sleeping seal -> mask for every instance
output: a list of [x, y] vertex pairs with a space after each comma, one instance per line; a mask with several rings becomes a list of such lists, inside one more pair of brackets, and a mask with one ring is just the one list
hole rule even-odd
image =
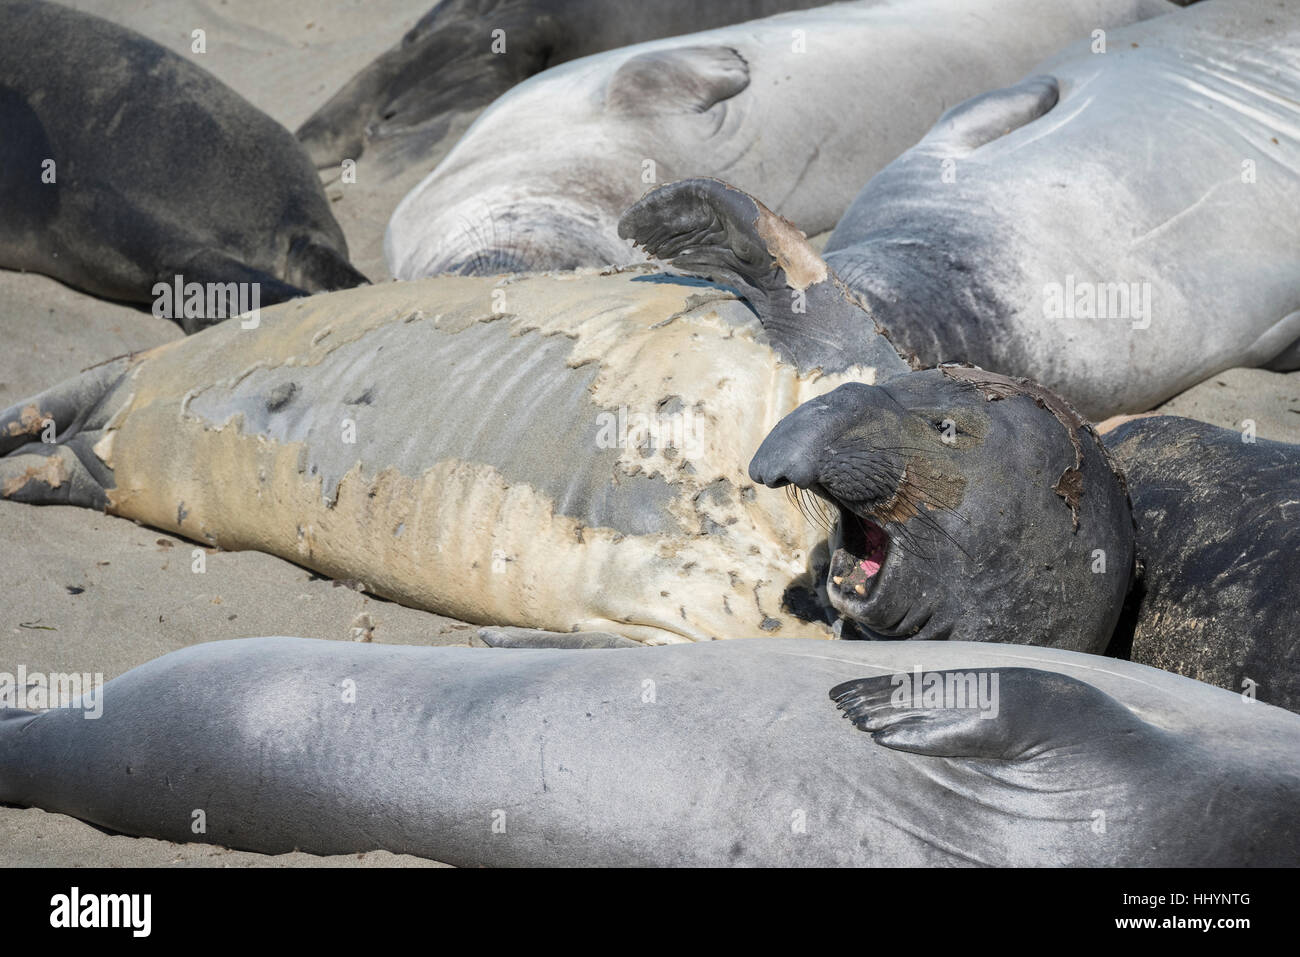
[[618, 49], [561, 65], [522, 83], [487, 109], [438, 167], [403, 200], [392, 216], [385, 238], [385, 258], [394, 277], [407, 280], [445, 272], [481, 274], [624, 264], [635, 258], [616, 232], [617, 217], [652, 184], [687, 176], [716, 175], [770, 201], [774, 209], [811, 234], [831, 229], [868, 177], [913, 144], [947, 106], [973, 94], [1011, 82], [1043, 57], [1079, 38], [1174, 9], [1162, 0], [993, 0], [973, 6], [966, 0], [861, 0]]
[[929, 365], [955, 359], [1033, 379], [1059, 392], [1090, 417], [1145, 410], [1230, 366], [1300, 369], [1300, 5], [1276, 0], [1206, 0], [1187, 9], [1112, 32], [1104, 55], [1085, 42], [1048, 61], [1018, 85], [971, 100], [951, 110], [922, 141], [871, 180], [841, 220], [825, 247], [826, 260], [899, 345]]
[[94, 16], [34, 0], [0, 0], [0, 125], [5, 130], [0, 145], [0, 267], [43, 273], [94, 295], [135, 303], [150, 303], [190, 331], [229, 315], [318, 291], [352, 287], [367, 280], [348, 263], [346, 243], [310, 161], [290, 133], [203, 70], [147, 38]]
[[1285, 866], [1300, 860], [1300, 717], [1194, 681], [1130, 663], [1047, 649], [985, 644], [743, 641], [628, 650], [544, 651], [362, 645], [291, 638], [260, 638], [195, 645], [134, 669], [100, 688], [95, 721], [80, 710], [0, 711], [0, 801], [70, 814], [115, 831], [184, 842], [197, 839], [262, 852], [348, 853], [382, 849], [466, 865]]
[[345, 160], [378, 153], [385, 169], [422, 163], [431, 168], [477, 112], [519, 82], [551, 66], [583, 56], [680, 33], [703, 30], [817, 4], [821, 0], [712, 0], [704, 5], [692, 0], [660, 0], [651, 6], [595, 0], [440, 0], [394, 46], [357, 74], [299, 128], [296, 134], [318, 168], [337, 166]]

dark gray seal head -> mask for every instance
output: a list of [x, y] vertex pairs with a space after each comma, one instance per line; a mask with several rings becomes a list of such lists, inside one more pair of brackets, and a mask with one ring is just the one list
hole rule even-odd
[[826, 592], [833, 607], [873, 637], [1012, 641], [1100, 653], [1108, 646], [1128, 588], [1135, 541], [1125, 484], [1094, 432], [1057, 397], [1035, 385], [971, 368], [951, 366], [903, 375], [879, 386], [849, 384], [805, 404], [782, 420], [762, 444], [749, 467], [754, 481], [813, 494], [832, 524]]
[[[267, 305], [315, 292], [352, 287], [368, 281], [348, 262], [346, 242], [309, 160], [290, 133], [202, 69], [143, 36], [94, 16], [34, 0], [0, 0], [0, 124], [5, 132], [0, 147], [0, 266], [43, 273], [92, 294], [133, 303], [158, 302], [157, 283], [171, 288], [179, 275], [188, 302], [192, 283], [202, 287], [201, 306], [182, 310], [175, 301], [161, 314], [180, 320], [188, 332], [234, 313], [227, 284], [245, 284], [241, 307]], [[209, 308], [209, 292], [225, 305], [221, 310]]]
[[[865, 305], [790, 227], [746, 194], [717, 181], [697, 179], [655, 189], [625, 214], [619, 229], [676, 270], [732, 286], [747, 298], [784, 357], [802, 368], [839, 369], [875, 349], [876, 385], [850, 384], [806, 403], [773, 428], [750, 466], [754, 480], [812, 493], [810, 514], [832, 527], [831, 556], [824, 571], [829, 602], [849, 623], [845, 635], [1077, 642], [1064, 645], [1131, 658], [1290, 708], [1300, 708], [1300, 671], [1291, 634], [1274, 609], [1300, 601], [1289, 557], [1300, 544], [1288, 513], [1300, 499], [1300, 448], [1171, 417], [1144, 418], [1114, 431], [1114, 463], [1095, 433], [1062, 399], [1040, 385], [967, 367], [947, 365], [928, 372], [910, 372], [901, 358], [881, 358], [887, 341]], [[791, 588], [790, 605], [815, 611], [820, 595]]]

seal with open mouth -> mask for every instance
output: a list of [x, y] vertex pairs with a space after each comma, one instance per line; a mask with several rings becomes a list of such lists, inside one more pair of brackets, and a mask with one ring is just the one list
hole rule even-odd
[[[1289, 623], [1274, 609], [1300, 600], [1300, 581], [1291, 572], [1291, 557], [1300, 547], [1300, 526], [1288, 517], [1300, 497], [1300, 448], [1174, 417], [1144, 417], [1118, 427], [1105, 443], [1061, 397], [1034, 383], [965, 366], [947, 365], [931, 370], [894, 374], [872, 385], [850, 383], [808, 401], [776, 425], [751, 460], [750, 478], [769, 486], [799, 490], [810, 516], [830, 528], [830, 559], [819, 569], [830, 605], [845, 618], [845, 636], [961, 639], [1041, 643], [1126, 656], [1300, 710], [1300, 665]], [[715, 180], [693, 180], [656, 189], [626, 213], [621, 229], [678, 272], [709, 278], [742, 291], [768, 329], [782, 330], [784, 348], [833, 372], [850, 361], [859, 343], [877, 335], [874, 317], [828, 263], [817, 258], [755, 200]]]
[[847, 384], [789, 414], [766, 438], [749, 466], [752, 479], [772, 487], [792, 486], [830, 506], [833, 521], [826, 589], [832, 606], [874, 636], [925, 639], [1011, 640], [1095, 651], [1104, 648], [1119, 616], [1133, 559], [1132, 527], [1124, 483], [1093, 431], [1056, 397], [1032, 385], [964, 366], [910, 373], [876, 386]]

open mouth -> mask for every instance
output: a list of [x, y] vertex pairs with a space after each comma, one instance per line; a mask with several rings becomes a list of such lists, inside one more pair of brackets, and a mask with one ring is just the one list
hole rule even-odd
[[871, 593], [888, 554], [890, 539], [888, 533], [876, 523], [839, 505], [840, 519], [837, 528], [839, 541], [832, 555], [829, 570], [828, 593], [834, 607], [853, 618]]

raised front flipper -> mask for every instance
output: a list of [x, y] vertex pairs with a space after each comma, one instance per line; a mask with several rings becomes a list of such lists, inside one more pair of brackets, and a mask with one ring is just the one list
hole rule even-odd
[[1028, 78], [1013, 86], [981, 94], [954, 107], [945, 113], [918, 145], [918, 149], [949, 154], [958, 154], [973, 151], [1044, 116], [1056, 106], [1059, 98], [1059, 86], [1055, 77], [1043, 75]]
[[797, 228], [742, 191], [715, 179], [695, 178], [656, 188], [627, 210], [619, 221], [619, 236], [631, 239], [653, 257], [668, 262], [675, 271], [733, 287], [751, 304], [780, 355], [803, 370], [820, 368], [825, 372], [840, 372], [854, 365], [876, 368], [877, 381], [909, 369], [853, 294], [835, 276]]

